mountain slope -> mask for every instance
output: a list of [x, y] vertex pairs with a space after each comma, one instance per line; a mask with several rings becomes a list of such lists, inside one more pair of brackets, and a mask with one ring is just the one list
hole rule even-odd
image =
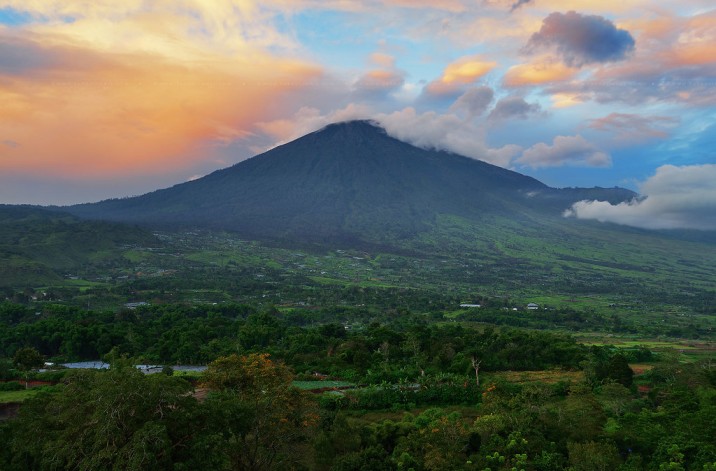
[[122, 259], [122, 254], [128, 246], [157, 244], [153, 234], [139, 228], [104, 222], [84, 221], [72, 215], [35, 207], [0, 205], [0, 287], [9, 286], [19, 286], [25, 284], [36, 286], [42, 283], [59, 281], [66, 273], [82, 269], [85, 273], [90, 265], [112, 266]]
[[421, 149], [388, 136], [384, 130], [365, 120], [335, 124], [226, 169], [218, 171], [200, 179], [138, 197], [70, 207], [68, 211], [83, 217], [167, 227], [201, 227], [235, 231], [252, 238], [308, 242], [389, 243], [410, 239], [433, 228], [442, 215], [452, 215], [478, 222], [487, 217], [508, 217], [515, 220], [558, 215], [572, 203], [587, 196], [619, 201], [635, 197], [633, 192], [619, 189], [563, 190], [553, 189], [532, 178], [480, 161], [445, 152]]

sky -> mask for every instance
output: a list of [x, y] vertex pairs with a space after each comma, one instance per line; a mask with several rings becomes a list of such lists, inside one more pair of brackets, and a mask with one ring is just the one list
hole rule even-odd
[[708, 0], [265, 0], [1, 0], [0, 5], [0, 203], [61, 205], [137, 195], [197, 178], [236, 163], [336, 121], [373, 118], [393, 136], [422, 147], [444, 149], [530, 175], [553, 187], [627, 187], [640, 193], [641, 199], [619, 205], [586, 201], [569, 208], [564, 215], [657, 229], [683, 228], [716, 230], [716, 4]]

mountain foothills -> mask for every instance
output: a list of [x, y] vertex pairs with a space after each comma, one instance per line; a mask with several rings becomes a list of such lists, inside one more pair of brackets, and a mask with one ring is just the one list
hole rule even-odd
[[574, 202], [584, 199], [595, 199], [618, 202], [635, 198], [635, 193], [622, 189], [553, 189], [532, 178], [476, 160], [445, 152], [421, 149], [388, 136], [383, 129], [368, 121], [352, 121], [332, 125], [233, 166], [196, 180], [137, 197], [69, 207], [67, 211], [85, 218], [128, 222], [167, 228], [196, 227], [235, 231], [248, 238], [278, 240], [298, 243], [364, 244], [404, 248], [404, 243], [441, 226], [441, 221], [447, 217], [456, 217], [472, 223], [494, 225], [502, 218], [528, 222], [551, 216], [557, 217]]
[[67, 213], [61, 213], [37, 207], [0, 205], [0, 287], [15, 286], [38, 286], [61, 282], [66, 275], [83, 268], [86, 274], [89, 266], [101, 267], [114, 265], [122, 257], [120, 252], [130, 246], [143, 245], [151, 245], [156, 239], [151, 233], [143, 229], [121, 224], [104, 222], [84, 221]]

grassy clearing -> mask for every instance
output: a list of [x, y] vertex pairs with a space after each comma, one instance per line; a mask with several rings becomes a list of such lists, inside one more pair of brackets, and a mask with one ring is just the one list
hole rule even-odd
[[82, 291], [92, 288], [106, 287], [108, 284], [103, 282], [99, 282], [86, 280], [82, 279], [74, 279], [72, 280], [68, 280], [63, 284], [66, 286], [70, 286], [79, 288], [81, 292]]
[[11, 391], [6, 391], [0, 392], [0, 403], [11, 403], [22, 402], [27, 399], [34, 396], [40, 392], [40, 389], [25, 389], [27, 390]]
[[355, 383], [352, 383], [344, 381], [338, 381], [328, 380], [322, 381], [293, 381], [292, 385], [300, 389], [305, 390], [316, 390], [326, 388], [335, 388], [352, 387], [356, 386]]
[[584, 380], [584, 373], [580, 371], [544, 370], [542, 371], [510, 371], [485, 374], [482, 382], [486, 383], [490, 382], [493, 378], [519, 384], [538, 383], [554, 384], [560, 382], [580, 382]]
[[123, 254], [124, 258], [128, 260], [133, 263], [140, 263], [151, 259], [153, 255], [148, 252], [136, 250], [128, 250]]
[[597, 310], [609, 308], [610, 300], [604, 297], [598, 296], [582, 296], [560, 295], [550, 295], [540, 294], [533, 296], [529, 296], [525, 303], [529, 302], [533, 302], [543, 307], [548, 306], [552, 308], [567, 308], [582, 309], [589, 308]]
[[184, 371], [174, 370], [172, 374], [172, 376], [176, 376], [181, 377], [188, 379], [198, 379], [202, 378], [203, 374], [203, 372], [197, 371]]
[[591, 337], [593, 338], [584, 338], [579, 341], [585, 345], [603, 346], [610, 345], [619, 348], [628, 349], [645, 348], [658, 353], [672, 352], [680, 354], [681, 361], [690, 362], [697, 361], [703, 359], [716, 359], [716, 342], [688, 340], [659, 340], [610, 338]]
[[349, 286], [353, 284], [353, 283], [349, 281], [317, 276], [311, 276], [310, 279], [320, 285], [325, 286], [337, 285], [342, 286]]

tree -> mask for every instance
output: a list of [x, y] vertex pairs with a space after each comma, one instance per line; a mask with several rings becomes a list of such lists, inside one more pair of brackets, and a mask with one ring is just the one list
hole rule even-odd
[[480, 366], [482, 362], [482, 360], [477, 360], [476, 356], [472, 356], [471, 361], [471, 363], [475, 373], [476, 386], [480, 386], [479, 374]]
[[177, 464], [182, 463], [186, 469], [208, 468], [215, 469], [220, 465], [214, 445], [207, 445], [206, 438], [211, 429], [195, 398], [190, 395], [191, 385], [183, 379], [164, 375], [147, 375], [131, 367], [112, 367], [109, 371], [77, 371], [67, 376], [59, 392], [38, 395], [24, 403], [14, 427], [10, 443], [15, 469], [107, 469], [150, 470], [177, 469]]
[[590, 441], [583, 443], [568, 443], [570, 469], [577, 471], [610, 471], [618, 468], [621, 462], [617, 448], [612, 443], [607, 443]]
[[25, 384], [26, 390], [29, 386], [29, 381], [30, 371], [33, 369], [38, 368], [44, 365], [44, 359], [36, 349], [31, 347], [25, 347], [16, 351], [16, 352], [13, 358], [13, 363], [18, 369], [24, 373], [25, 379]]
[[415, 469], [436, 470], [459, 469], [468, 457], [467, 453], [474, 451], [469, 446], [471, 441], [475, 441], [468, 429], [466, 422], [461, 416], [459, 412], [446, 412], [439, 408], [431, 408], [416, 417], [412, 418], [409, 428], [404, 428], [409, 434], [404, 439], [398, 440], [398, 445], [393, 451], [393, 457], [397, 460], [398, 469]]
[[607, 357], [606, 350], [602, 349], [592, 353], [587, 361], [583, 363], [585, 376], [592, 387], [596, 387], [605, 380], [612, 380], [626, 387], [630, 387], [633, 382], [634, 371], [629, 367], [627, 359], [622, 354], [618, 353]]
[[609, 359], [607, 378], [611, 379], [619, 383], [628, 388], [632, 385], [634, 373], [630, 367], [626, 358], [621, 354], [615, 354]]
[[318, 421], [318, 416], [314, 409], [314, 404], [306, 394], [290, 385], [294, 376], [285, 365], [272, 361], [267, 354], [254, 354], [241, 356], [235, 355], [220, 358], [210, 364], [205, 374], [206, 385], [215, 391], [207, 400], [208, 406], [213, 408], [226, 442], [223, 452], [228, 456], [232, 469], [249, 470], [293, 469], [303, 454], [297, 452], [305, 443]]

